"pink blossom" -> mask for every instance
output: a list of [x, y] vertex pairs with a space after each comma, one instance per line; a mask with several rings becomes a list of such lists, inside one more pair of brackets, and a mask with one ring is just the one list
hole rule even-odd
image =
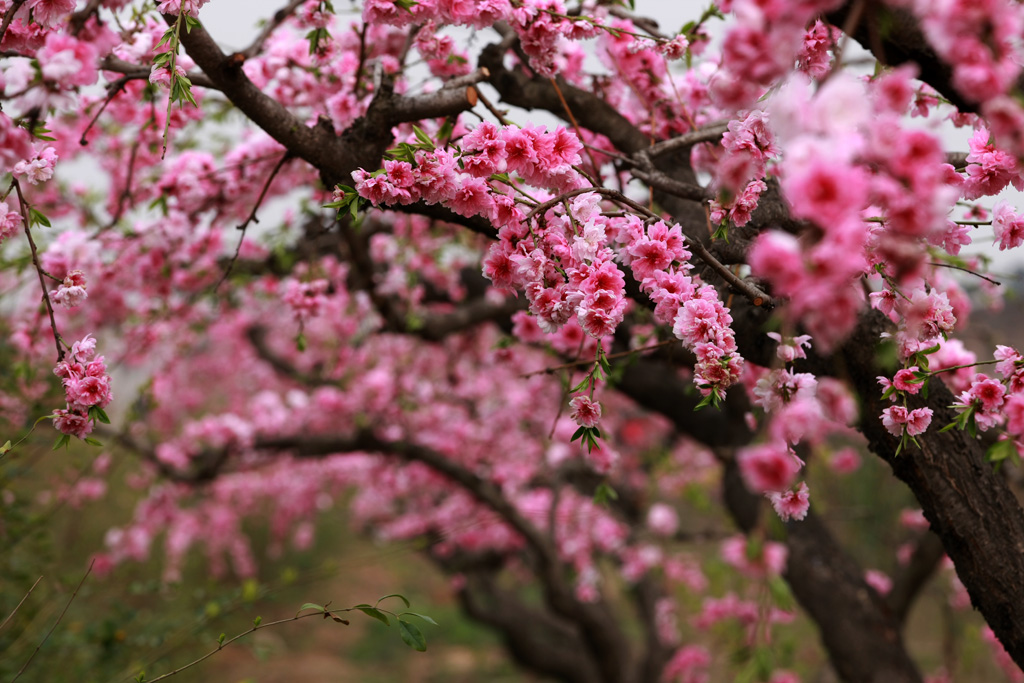
[[109, 404], [111, 397], [109, 378], [105, 376], [86, 376], [79, 378], [69, 378], [64, 381], [68, 404], [75, 406], [96, 406], [102, 408]]
[[601, 406], [599, 402], [593, 401], [588, 397], [584, 395], [579, 395], [570, 400], [570, 418], [574, 420], [579, 426], [584, 427], [593, 428], [597, 426], [601, 417]]
[[661, 536], [670, 537], [678, 530], [679, 522], [677, 513], [673, 507], [664, 503], [655, 503], [649, 508], [647, 518], [647, 525], [653, 532]]
[[37, 54], [43, 78], [65, 87], [85, 86], [95, 84], [98, 74], [96, 68], [97, 55], [96, 50], [89, 42], [79, 40], [67, 34], [49, 33], [43, 48]]
[[859, 469], [861, 462], [860, 456], [855, 448], [847, 447], [834, 453], [830, 461], [830, 466], [837, 472], [843, 474], [849, 474]]
[[898, 405], [887, 407], [882, 412], [882, 417], [883, 426], [894, 436], [902, 436], [903, 432], [903, 425], [906, 424], [908, 417], [908, 411], [904, 406]]
[[80, 362], [87, 362], [93, 359], [97, 342], [91, 335], [87, 335], [82, 339], [72, 344], [71, 355]]
[[923, 407], [912, 410], [908, 413], [906, 423], [906, 432], [911, 436], [916, 436], [925, 432], [930, 424], [933, 414], [932, 408]]
[[31, 160], [21, 160], [13, 166], [14, 175], [24, 175], [31, 184], [36, 185], [53, 177], [55, 164], [58, 158], [56, 151], [53, 147], [48, 146], [34, 155]]
[[[898, 371], [893, 378], [892, 385], [897, 391], [906, 392], [910, 394], [916, 394], [920, 391], [923, 384], [914, 377], [914, 373], [920, 371], [916, 365], [911, 367], [902, 369]], [[881, 382], [886, 379], [880, 377], [879, 380]]]
[[52, 296], [52, 300], [56, 303], [66, 308], [72, 308], [77, 306], [84, 302], [88, 296], [86, 289], [86, 280], [81, 270], [72, 270], [64, 279], [61, 285]]
[[892, 588], [892, 580], [884, 573], [878, 570], [872, 569], [865, 570], [864, 578], [866, 583], [882, 596], [888, 595]]
[[796, 490], [789, 490], [782, 492], [772, 492], [767, 495], [773, 508], [783, 522], [792, 519], [800, 521], [805, 518], [809, 509], [809, 489], [806, 482], [801, 481]]
[[995, 206], [993, 212], [993, 227], [995, 234], [995, 241], [1000, 250], [1004, 250], [1014, 248], [1024, 243], [1024, 217], [1019, 216], [1006, 202], [1000, 201]]
[[784, 572], [788, 556], [788, 549], [784, 544], [770, 541], [763, 543], [757, 548], [761, 554], [752, 557], [750, 542], [745, 536], [737, 535], [724, 540], [721, 546], [721, 556], [726, 562], [748, 577], [759, 578], [766, 576], [779, 575]]
[[742, 477], [748, 489], [757, 493], [782, 492], [790, 487], [800, 469], [800, 463], [785, 444], [769, 443], [743, 448], [738, 452], [737, 459]]
[[52, 27], [57, 25], [61, 20], [75, 9], [75, 0], [31, 0], [28, 4], [32, 11], [32, 16], [34, 21], [45, 27]]
[[976, 380], [972, 384], [968, 391], [962, 393], [959, 398], [962, 405], [976, 405], [984, 412], [994, 412], [1002, 406], [1006, 392], [1005, 386], [996, 380], [979, 373]]
[[843, 222], [850, 217], [856, 215], [863, 206], [867, 197], [867, 183], [863, 174], [858, 168], [837, 163], [833, 160], [814, 157], [804, 164], [791, 169], [783, 184], [786, 196], [792, 206], [794, 216], [814, 221], [827, 230]]
[[804, 348], [811, 348], [811, 335], [801, 335], [796, 337], [783, 339], [780, 333], [770, 332], [766, 335], [778, 342], [776, 353], [781, 360], [786, 363], [790, 363], [799, 358], [803, 359], [807, 358]]
[[92, 432], [94, 422], [83, 413], [76, 410], [70, 410], [56, 409], [53, 414], [54, 427], [62, 433], [82, 439]]
[[708, 683], [710, 679], [708, 671], [712, 661], [711, 654], [701, 645], [687, 645], [676, 652], [666, 665], [662, 674], [662, 679], [668, 683]]
[[175, 15], [180, 12], [194, 17], [198, 15], [199, 9], [210, 0], [160, 0], [158, 4], [158, 10], [162, 13]]
[[21, 221], [21, 215], [17, 212], [9, 210], [8, 203], [0, 201], [0, 244], [14, 234], [20, 225]]

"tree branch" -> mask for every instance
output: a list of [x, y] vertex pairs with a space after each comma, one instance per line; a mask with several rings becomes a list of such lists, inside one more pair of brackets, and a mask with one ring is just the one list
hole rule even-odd
[[379, 440], [370, 430], [361, 430], [351, 437], [309, 435], [257, 440], [256, 447], [262, 449], [292, 451], [299, 457], [316, 457], [353, 451], [374, 452], [396, 456], [411, 462], [420, 462], [455, 482], [494, 512], [524, 539], [537, 561], [536, 574], [544, 589], [547, 604], [558, 615], [576, 623], [586, 647], [595, 660], [602, 680], [610, 682], [620, 680], [627, 675], [631, 660], [627, 640], [618, 628], [615, 616], [604, 602], [584, 603], [577, 600], [564, 575], [564, 569], [550, 540], [520, 513], [495, 484], [482, 478], [440, 453], [413, 443]]

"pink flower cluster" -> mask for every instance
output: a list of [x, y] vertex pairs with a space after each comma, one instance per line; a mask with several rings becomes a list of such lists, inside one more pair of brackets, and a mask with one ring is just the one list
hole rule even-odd
[[66, 308], [73, 308], [78, 306], [84, 302], [88, 296], [86, 289], [87, 285], [86, 278], [81, 270], [73, 270], [68, 273], [61, 285], [52, 295], [53, 302]]
[[571, 166], [579, 163], [582, 146], [572, 133], [561, 127], [550, 133], [543, 127], [499, 127], [485, 121], [462, 139], [462, 152], [458, 157], [448, 149], [418, 150], [415, 154], [415, 165], [402, 160], [386, 160], [382, 171], [369, 173], [361, 168], [352, 174], [359, 195], [376, 205], [407, 204], [422, 200], [429, 204], [442, 203], [464, 216], [482, 215], [500, 225], [522, 217], [511, 196], [503, 194], [487, 183], [492, 174], [516, 172], [527, 183], [540, 187], [552, 187], [564, 191], [578, 186], [581, 179]]
[[718, 4], [723, 11], [734, 11], [739, 21], [727, 32], [722, 51], [722, 65], [711, 85], [713, 95], [722, 108], [737, 110], [745, 108], [755, 101], [768, 86], [791, 70], [800, 57], [806, 64], [813, 54], [813, 61], [817, 62], [824, 59], [820, 37], [815, 31], [807, 32], [805, 28], [818, 13], [830, 10], [839, 3], [835, 0], [822, 0], [794, 3], [783, 0], [737, 0]]
[[330, 283], [327, 279], [320, 278], [307, 282], [289, 279], [285, 285], [285, 290], [282, 296], [285, 303], [293, 310], [296, 322], [304, 322], [320, 314]]
[[25, 177], [29, 183], [35, 185], [46, 181], [53, 177], [55, 164], [58, 158], [56, 151], [53, 147], [49, 146], [35, 153], [31, 159], [23, 160], [15, 164], [13, 168], [13, 174]]
[[957, 321], [953, 308], [946, 293], [933, 289], [926, 291], [923, 287], [914, 290], [908, 299], [905, 295], [900, 295], [889, 288], [870, 294], [871, 305], [899, 323], [895, 338], [900, 360], [905, 361], [920, 351], [927, 349], [944, 340], [955, 328]]
[[932, 409], [926, 407], [909, 410], [903, 405], [895, 405], [884, 409], [881, 415], [883, 426], [894, 436], [901, 437], [905, 434], [911, 436], [916, 436], [925, 432], [930, 424], [932, 419], [933, 413]]
[[67, 408], [54, 410], [53, 417], [55, 428], [62, 433], [84, 439], [93, 430], [94, 422], [88, 411], [92, 408], [104, 409], [112, 399], [110, 380], [103, 356], [95, 357], [96, 340], [88, 334], [85, 338], [73, 344], [70, 353], [54, 367], [54, 374], [61, 378], [66, 396]]
[[9, 210], [9, 205], [5, 202], [0, 202], [0, 245], [5, 240], [12, 236], [20, 225], [22, 220], [21, 216], [18, 212]]
[[491, 26], [500, 21], [508, 22], [519, 35], [523, 50], [528, 57], [531, 69], [545, 77], [552, 77], [558, 72], [568, 40], [578, 40], [595, 36], [599, 30], [592, 22], [568, 16], [562, 0], [524, 0], [514, 3], [507, 0], [420, 0], [405, 8], [393, 0], [368, 0], [363, 5], [363, 21], [367, 24], [387, 24], [398, 27], [434, 22], [438, 25], [465, 25], [480, 29]]
[[[1007, 92], [1015, 82], [1021, 71], [1019, 43], [1018, 39], [1022, 28], [1022, 17], [1017, 4], [1000, 0], [954, 0], [936, 3], [925, 0], [913, 0], [912, 5], [921, 20], [922, 26], [929, 41], [939, 54], [953, 69], [953, 83], [964, 97], [975, 102], [984, 102]], [[907, 0], [901, 0], [896, 4], [905, 5]]]
[[756, 207], [761, 193], [767, 189], [764, 179], [767, 169], [767, 161], [780, 155], [768, 123], [768, 115], [764, 110], [753, 109], [744, 118], [731, 120], [722, 138], [723, 152], [711, 167], [720, 194], [711, 202], [711, 221], [720, 224], [727, 220], [737, 226], [742, 226], [749, 222], [751, 214]]
[[993, 225], [996, 243], [1001, 251], [1017, 247], [1024, 243], [1024, 218], [1012, 209], [1006, 202], [999, 201], [993, 209]]

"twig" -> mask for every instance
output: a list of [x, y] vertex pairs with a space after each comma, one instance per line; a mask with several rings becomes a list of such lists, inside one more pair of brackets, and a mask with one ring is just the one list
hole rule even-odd
[[87, 578], [91, 572], [95, 563], [95, 559], [93, 559], [78, 585], [53, 625], [25, 663], [10, 683], [14, 683], [24, 672], [40, 649], [50, 636], [59, 624]]
[[693, 185], [679, 181], [656, 169], [652, 165], [644, 169], [635, 168], [629, 171], [634, 177], [646, 183], [652, 188], [658, 189], [681, 198], [698, 202], [702, 202], [710, 199], [715, 195], [707, 189], [698, 185]]
[[502, 125], [515, 125], [512, 121], [507, 118], [504, 113], [497, 109], [493, 103], [484, 95], [480, 89], [477, 89], [477, 95], [479, 100], [491, 114], [495, 116]]
[[[325, 612], [310, 612], [310, 613], [270, 622], [257, 624], [248, 630], [218, 644], [218, 647], [199, 658], [191, 662], [169, 672], [152, 679], [147, 679], [145, 683], [154, 683], [166, 679], [192, 667], [206, 660], [219, 652], [225, 647], [242, 638], [258, 630], [315, 616], [319, 616], [327, 614], [326, 610]], [[334, 610], [334, 612], [345, 612], [352, 611], [352, 607], [341, 610]]]
[[245, 238], [247, 228], [251, 222], [258, 223], [257, 212], [269, 190], [272, 183], [276, 176], [287, 162], [293, 157], [290, 151], [286, 151], [270, 173], [249, 215], [243, 224], [236, 227], [241, 233], [235, 252], [223, 275], [214, 288], [214, 293], [218, 290], [220, 286], [229, 276], [233, 268], [239, 257], [242, 244]]
[[842, 29], [842, 38], [833, 48], [833, 67], [825, 75], [821, 82], [823, 84], [841, 67], [843, 53], [850, 36], [852, 35], [860, 21], [865, 8], [865, 4], [864, 0], [856, 0], [850, 12]]
[[711, 125], [705, 128], [694, 131], [654, 144], [641, 153], [653, 158], [668, 153], [688, 148], [700, 143], [715, 141], [727, 130], [727, 124], [721, 123]]
[[155, 117], [151, 116], [147, 121], [139, 130], [140, 136], [132, 146], [129, 157], [128, 167], [125, 181], [125, 185], [118, 197], [118, 202], [113, 215], [108, 223], [100, 232], [113, 228], [121, 218], [124, 212], [127, 203], [132, 197], [132, 185], [139, 146], [142, 144], [141, 135], [151, 124], [155, 126], [156, 122]]
[[37, 272], [52, 330], [57, 351], [57, 363], [63, 361], [64, 355], [64, 350], [61, 344], [61, 338], [58, 331], [51, 302], [44, 277], [44, 272], [39, 262], [37, 248], [32, 235], [30, 224], [30, 220], [27, 203], [23, 196], [19, 181], [16, 177], [12, 182], [18, 196], [20, 208], [27, 238], [30, 246], [33, 264]]
[[71, 14], [68, 21], [68, 25], [71, 30], [71, 34], [76, 37], [84, 28], [90, 17], [97, 13], [104, 0], [89, 0], [86, 7]]
[[[574, 129], [578, 139], [582, 142], [583, 136], [579, 125], [564, 96], [557, 82], [554, 78], [549, 78], [550, 82], [554, 89], [568, 117], [568, 118]], [[595, 174], [600, 178], [600, 169], [596, 162], [592, 152], [590, 148], [585, 146], [584, 149], [592, 165]], [[593, 186], [598, 184], [591, 179]]]
[[[699, 258], [735, 289], [746, 297], [756, 306], [770, 310], [775, 306], [773, 299], [758, 287], [741, 279], [715, 258], [701, 242], [684, 235], [688, 246]], [[621, 193], [610, 188], [591, 187], [572, 190], [539, 205], [532, 210], [523, 221], [527, 223], [536, 216], [543, 216], [545, 212], [560, 203], [565, 199], [589, 192], [605, 195], [612, 200], [654, 220], [664, 220], [659, 215]]]
[[366, 52], [366, 36], [367, 26], [365, 23], [360, 30], [360, 48], [357, 66], [355, 73], [355, 81], [353, 89], [353, 94], [357, 99], [359, 96], [359, 91], [362, 85], [362, 72], [365, 66]]
[[[99, 64], [100, 70], [113, 72], [122, 74], [128, 80], [148, 80], [151, 75], [151, 69], [146, 66], [136, 64], [111, 56], [107, 56]], [[186, 74], [192, 85], [214, 90], [222, 90], [206, 74], [200, 71], [191, 71]]]
[[288, 5], [276, 11], [271, 19], [269, 19], [261, 32], [253, 42], [249, 46], [237, 53], [243, 56], [247, 59], [257, 56], [262, 50], [264, 45], [274, 31], [296, 11], [306, 0], [291, 0]]
[[951, 264], [938, 262], [929, 262], [928, 265], [939, 267], [944, 267], [959, 270], [968, 273], [985, 280], [997, 286], [1002, 286], [1000, 282], [975, 271], [959, 266]]
[[[597, 359], [586, 359], [573, 361], [520, 375], [523, 379], [542, 374], [552, 374], [563, 369], [569, 369], [580, 366], [591, 365], [595, 363]], [[679, 341], [676, 339], [669, 339], [655, 344], [626, 351], [610, 354], [603, 356], [607, 360], [613, 360], [657, 349]]]
[[16, 13], [20, 7], [27, 0], [14, 0], [4, 16], [2, 24], [0, 24], [0, 42], [2, 42], [4, 36]]
[[1001, 361], [995, 360], [990, 360], [988, 361], [983, 361], [967, 364], [953, 366], [936, 370], [930, 372], [931, 375], [936, 375], [947, 372], [984, 365], [993, 365]]
[[43, 577], [41, 575], [31, 587], [11, 613], [8, 615], [0, 625], [0, 630], [2, 630], [13, 617], [32, 593]]
[[112, 82], [107, 87], [107, 95], [99, 109], [89, 122], [81, 135], [79, 142], [80, 146], [87, 146], [88, 144], [86, 137], [101, 115], [116, 96], [123, 90], [125, 86], [133, 77], [129, 75], [124, 75]]

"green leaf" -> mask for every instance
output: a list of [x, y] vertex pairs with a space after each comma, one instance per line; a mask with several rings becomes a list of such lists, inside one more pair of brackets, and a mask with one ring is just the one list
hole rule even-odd
[[104, 445], [99, 441], [90, 437], [84, 438], [84, 442], [89, 445], [96, 447], [101, 447]]
[[297, 615], [303, 611], [308, 609], [312, 609], [318, 612], [325, 612], [325, 606], [314, 603], [305, 603], [298, 609]]
[[69, 443], [70, 439], [70, 435], [66, 434], [62, 434], [60, 438], [56, 442], [52, 449], [54, 451], [59, 449], [62, 447], [67, 447]]
[[226, 639], [226, 635], [225, 633], [221, 633], [218, 639], [218, 646], [222, 646], [224, 642]]
[[402, 616], [408, 615], [417, 617], [435, 626], [438, 626], [437, 622], [432, 618], [428, 616], [419, 613], [411, 612], [405, 612]]
[[12, 449], [12, 442], [8, 439], [3, 446], [0, 446], [0, 454], [4, 454]]
[[1006, 439], [1001, 441], [997, 441], [988, 447], [988, 451], [985, 452], [985, 457], [990, 463], [994, 463], [1014, 457], [1017, 453], [1017, 447], [1011, 439]]
[[413, 129], [415, 136], [421, 143], [428, 146], [430, 150], [434, 150], [434, 144], [431, 138], [420, 128], [414, 124]]
[[394, 594], [389, 594], [382, 597], [377, 600], [376, 605], [378, 605], [385, 600], [395, 597], [400, 599], [404, 604], [406, 608], [412, 607], [409, 601], [404, 595], [396, 593], [392, 593]]
[[52, 227], [50, 222], [45, 215], [34, 208], [29, 207], [30, 223], [33, 225], [38, 224], [47, 227]]
[[361, 605], [354, 608], [370, 617], [382, 622], [387, 626], [391, 625], [386, 615], [377, 608], [366, 605], [365, 606]]
[[401, 637], [404, 643], [413, 649], [420, 652], [425, 652], [427, 648], [426, 641], [419, 629], [413, 624], [399, 618], [398, 624]]
[[614, 488], [605, 482], [601, 482], [595, 490], [594, 498], [594, 502], [601, 505], [605, 505], [612, 501], [617, 500], [619, 496], [618, 495]]
[[88, 415], [90, 418], [94, 419], [103, 424], [110, 424], [110, 419], [103, 409], [97, 406], [93, 406], [89, 408]]
[[571, 442], [576, 440], [585, 434], [587, 430], [587, 428], [583, 426], [580, 426], [573, 435], [571, 439]]
[[262, 617], [261, 616], [257, 616], [253, 621], [254, 627], [259, 627], [262, 621]]

